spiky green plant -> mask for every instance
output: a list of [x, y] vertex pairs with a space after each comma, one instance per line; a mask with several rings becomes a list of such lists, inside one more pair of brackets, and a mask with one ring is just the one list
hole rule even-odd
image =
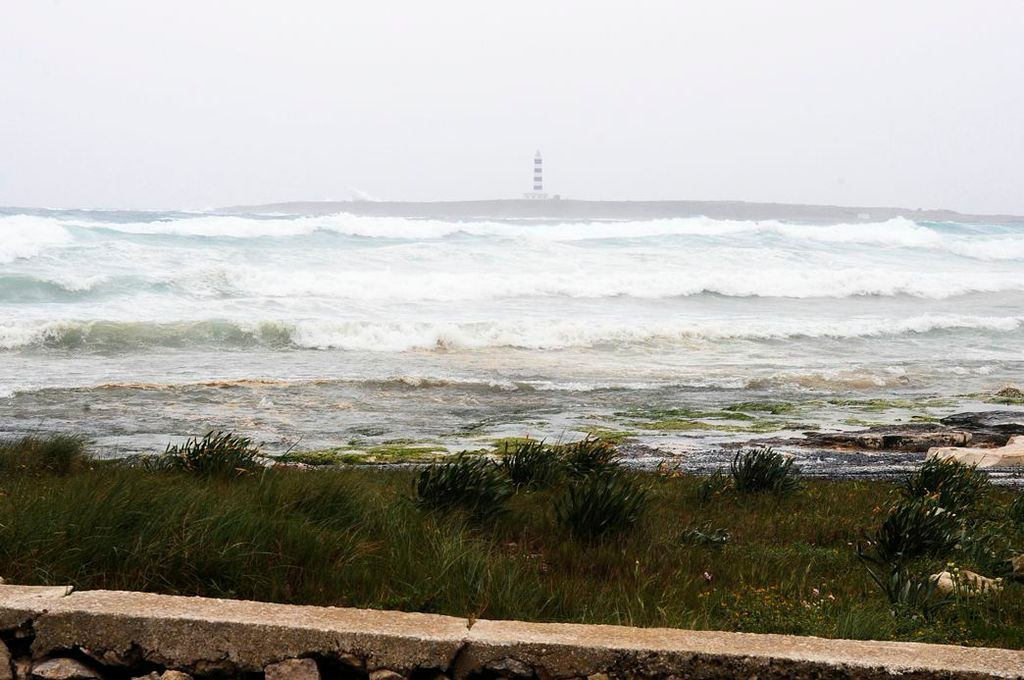
[[[890, 511], [879, 527], [866, 539], [874, 558], [868, 560], [879, 565], [887, 565], [895, 569], [917, 558], [927, 556], [943, 556], [954, 549], [962, 535], [959, 519], [952, 513], [939, 506], [934, 500], [925, 498], [899, 502]], [[870, 554], [861, 550], [862, 559]]]
[[611, 469], [589, 475], [566, 487], [561, 497], [556, 501], [555, 512], [557, 520], [574, 536], [586, 540], [594, 540], [606, 535], [618, 533], [634, 527], [641, 519], [647, 510], [650, 496], [649, 488], [633, 474], [617, 469]]
[[726, 545], [731, 540], [731, 533], [726, 529], [721, 527], [715, 528], [709, 520], [700, 525], [690, 525], [681, 532], [680, 537], [680, 542], [687, 545], [694, 545], [718, 549]]
[[566, 444], [559, 447], [563, 463], [567, 471], [573, 476], [582, 477], [598, 472], [605, 471], [617, 465], [618, 454], [615, 446], [611, 442], [598, 438], [587, 436], [586, 438], [570, 444]]
[[1013, 500], [1008, 507], [1007, 511], [1009, 518], [1020, 526], [1024, 527], [1024, 491], [1018, 491]]
[[904, 479], [901, 485], [901, 492], [906, 499], [934, 498], [939, 506], [949, 511], [958, 513], [966, 511], [977, 505], [991, 487], [987, 477], [974, 466], [953, 460], [932, 459], [928, 460], [913, 474]]
[[548, 488], [555, 484], [562, 475], [562, 463], [555, 451], [541, 441], [528, 440], [519, 442], [506, 443], [498, 464], [515, 489], [539, 489]]
[[760, 447], [737, 452], [730, 465], [730, 475], [733, 488], [740, 493], [761, 493], [768, 492], [778, 494], [787, 494], [800, 489], [799, 469], [793, 466], [793, 459], [783, 456], [770, 447]]
[[159, 462], [167, 469], [208, 477], [238, 477], [252, 474], [262, 468], [262, 458], [259, 448], [249, 438], [229, 433], [211, 431], [201, 438], [190, 438], [184, 444], [167, 447]]
[[916, 577], [909, 574], [906, 570], [899, 568], [887, 572], [877, 573], [869, 568], [872, 579], [885, 595], [897, 614], [921, 614], [926, 621], [931, 621], [939, 610], [951, 602], [952, 598], [938, 592], [936, 579], [930, 576]]
[[696, 492], [697, 500], [702, 504], [708, 503], [711, 500], [727, 491], [732, 485], [731, 477], [727, 476], [721, 468], [711, 474], [703, 478], [697, 488]]
[[435, 463], [424, 468], [416, 475], [413, 485], [414, 501], [421, 507], [433, 510], [446, 511], [460, 509], [479, 519], [489, 518], [503, 512], [505, 503], [513, 493], [512, 485], [496, 463], [485, 457], [460, 454], [451, 462]]

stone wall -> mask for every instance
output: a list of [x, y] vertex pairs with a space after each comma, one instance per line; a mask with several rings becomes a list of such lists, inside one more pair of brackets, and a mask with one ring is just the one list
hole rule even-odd
[[484, 680], [489, 678], [610, 680], [624, 678], [1024, 678], [1024, 652], [911, 643], [869, 642], [786, 636], [508, 621], [474, 621], [437, 615], [324, 607], [311, 607], [109, 591], [72, 592], [68, 587], [0, 586], [0, 680], [181, 680], [237, 677], [249, 680]]

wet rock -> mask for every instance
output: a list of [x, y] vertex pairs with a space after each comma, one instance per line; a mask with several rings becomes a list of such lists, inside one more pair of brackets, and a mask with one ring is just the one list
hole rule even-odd
[[266, 666], [264, 670], [266, 680], [320, 680], [320, 673], [315, 660], [307, 658], [301, 659], [290, 659]]
[[20, 658], [14, 660], [13, 664], [14, 676], [15, 680], [28, 680], [31, 675], [31, 671], [32, 663], [30, 658]]
[[162, 673], [154, 671], [144, 676], [135, 677], [131, 680], [193, 680], [192, 676], [183, 672], [175, 670], [167, 670]]
[[13, 671], [14, 671], [12, 659], [8, 649], [3, 641], [0, 639], [0, 680], [13, 680], [14, 675]]
[[941, 425], [928, 423], [872, 427], [864, 431], [827, 433], [819, 432], [806, 432], [802, 445], [823, 448], [846, 448], [862, 450], [924, 452], [933, 447], [944, 446], [963, 446], [972, 441], [972, 432], [956, 429], [951, 429]]
[[102, 676], [97, 671], [76, 659], [66, 658], [54, 658], [42, 662], [33, 666], [31, 670], [31, 676], [38, 680], [102, 680]]
[[970, 465], [975, 465], [980, 468], [999, 467], [1024, 467], [1024, 436], [1015, 436], [1003, 447], [981, 448], [939, 447], [928, 450], [928, 457], [944, 460], [953, 460]]
[[1024, 581], [1024, 554], [1021, 554], [1010, 559], [1011, 574], [1013, 579], [1017, 581]]
[[347, 653], [341, 653], [336, 657], [339, 662], [355, 669], [361, 669], [365, 668], [365, 660], [353, 654]]
[[385, 669], [381, 669], [371, 672], [369, 675], [369, 680], [405, 680], [404, 676], [391, 670]]
[[1008, 410], [992, 410], [988, 411], [969, 412], [954, 414], [941, 419], [940, 423], [945, 426], [969, 431], [972, 435], [971, 444], [978, 445], [1004, 446], [1011, 437], [1017, 435], [1024, 435], [1024, 412]]
[[947, 570], [931, 576], [931, 580], [935, 583], [936, 592], [945, 595], [950, 595], [958, 591], [961, 595], [993, 594], [1001, 590], [1003, 586], [1001, 579], [992, 579], [968, 570], [957, 570], [953, 572]]
[[496, 673], [502, 677], [509, 678], [532, 678], [534, 675], [534, 669], [530, 666], [512, 657], [507, 657], [492, 662], [486, 665], [487, 670]]
[[1024, 390], [1021, 389], [1015, 386], [1007, 386], [994, 393], [994, 396], [1003, 399], [1018, 401], [1024, 401]]
[[160, 680], [193, 680], [192, 676], [187, 673], [175, 670], [165, 670], [160, 676]]

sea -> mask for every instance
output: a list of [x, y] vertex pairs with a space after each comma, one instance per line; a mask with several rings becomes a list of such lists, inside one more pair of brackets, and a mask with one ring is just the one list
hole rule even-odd
[[[985, 395], [1024, 381], [1024, 225], [914, 221], [906, 217], [846, 224], [688, 218], [642, 220], [424, 219], [372, 216], [4, 209], [0, 211], [0, 435], [58, 432], [80, 433], [102, 457], [161, 451], [168, 443], [216, 429], [249, 434], [270, 452], [402, 443], [454, 451], [479, 448], [503, 437], [531, 436], [554, 441], [607, 432], [643, 444], [637, 460], [704, 461], [711, 450], [768, 432], [798, 437], [805, 428], [851, 429], [879, 422], [928, 421], [987, 400]], [[773, 414], [764, 403], [787, 405]]]

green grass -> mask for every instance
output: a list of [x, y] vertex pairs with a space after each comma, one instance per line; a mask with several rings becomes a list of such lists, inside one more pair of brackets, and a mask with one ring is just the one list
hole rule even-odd
[[[646, 497], [642, 513], [627, 506], [628, 530], [578, 537], [555, 513], [573, 481], [571, 477], [548, 489], [522, 489], [501, 503], [505, 511], [482, 523], [460, 508], [418, 507], [412, 489], [420, 470], [407, 468], [337, 466], [311, 471], [272, 467], [238, 478], [203, 476], [156, 468], [87, 461], [64, 474], [42, 467], [15, 466], [0, 476], [0, 572], [12, 584], [71, 584], [80, 589], [124, 589], [298, 603], [398, 609], [471, 617], [621, 624], [953, 643], [1024, 648], [1024, 584], [1008, 583], [1000, 596], [953, 601], [926, 620], [892, 606], [857, 557], [856, 545], [877, 530], [902, 493], [899, 484], [880, 481], [805, 480], [800, 489], [786, 495], [722, 493], [698, 499], [703, 478], [689, 475], [640, 473]], [[918, 558], [919, 573], [935, 573], [949, 562], [993, 576], [991, 569], [1008, 553], [1024, 553], [1024, 524], [1008, 511], [1017, 492], [992, 487], [971, 520], [999, 539], [977, 550], [970, 541]], [[728, 540], [680, 536], [686, 527]], [[29, 454], [8, 443], [0, 460]]]
[[28, 437], [6, 441], [0, 440], [0, 474], [13, 474], [29, 472], [45, 472], [55, 474], [68, 474], [84, 467], [89, 463], [85, 454], [83, 440], [77, 437], [61, 435], [46, 438]]

